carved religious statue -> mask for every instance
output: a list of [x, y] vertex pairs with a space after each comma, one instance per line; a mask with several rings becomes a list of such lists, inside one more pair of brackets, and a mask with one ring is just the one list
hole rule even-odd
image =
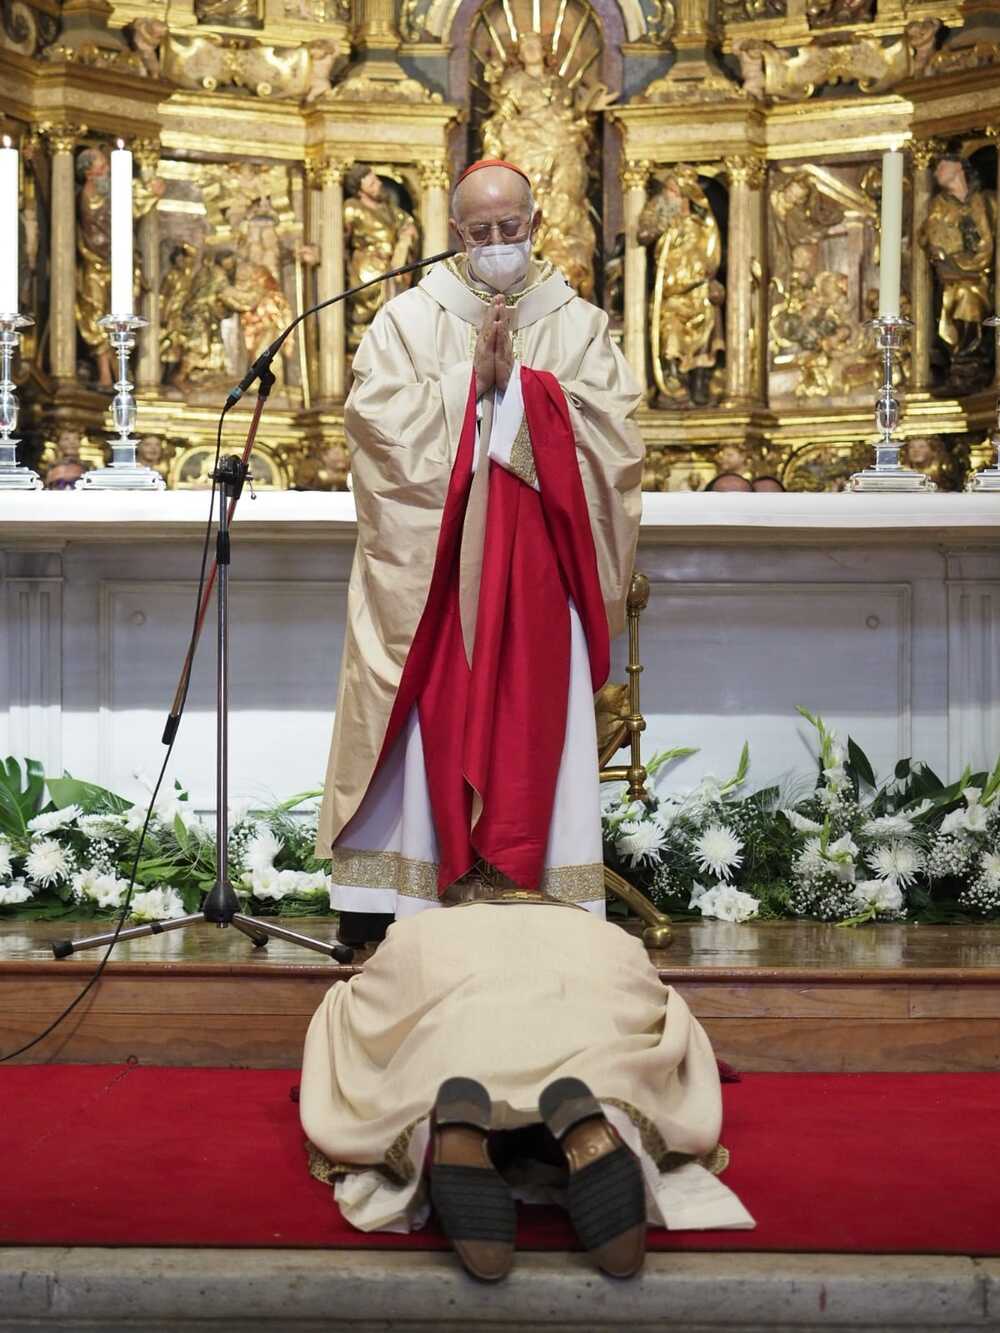
[[[352, 287], [409, 262], [418, 256], [418, 228], [413, 216], [391, 199], [382, 180], [371, 167], [359, 164], [349, 171], [345, 183], [344, 227], [347, 258], [347, 286]], [[409, 275], [372, 287], [348, 299], [347, 324], [347, 347], [353, 353], [382, 302], [410, 285]]]
[[[110, 166], [108, 156], [101, 148], [85, 148], [77, 159], [77, 174], [80, 185], [77, 197], [77, 273], [76, 312], [77, 328], [95, 363], [98, 386], [109, 390], [113, 384], [111, 352], [106, 332], [98, 322], [110, 312]], [[158, 179], [146, 181], [140, 178], [133, 183], [133, 217], [140, 218], [152, 209], [164, 192], [164, 183]]]
[[653, 291], [650, 334], [653, 375], [663, 403], [703, 406], [709, 402], [711, 377], [724, 343], [721, 313], [725, 292], [716, 277], [721, 261], [721, 239], [718, 224], [692, 166], [675, 167], [644, 206], [638, 220], [637, 240], [653, 249]]
[[989, 347], [982, 334], [982, 321], [993, 310], [993, 277], [996, 216], [996, 195], [982, 189], [977, 173], [967, 160], [951, 155], [941, 158], [934, 169], [938, 190], [932, 200], [919, 238], [930, 256], [940, 288], [940, 309], [937, 330], [950, 355], [949, 387], [964, 392], [982, 385], [988, 371]]
[[530, 178], [534, 199], [543, 216], [534, 243], [535, 254], [552, 262], [581, 296], [590, 299], [594, 290], [594, 255], [596, 240], [588, 205], [589, 162], [594, 149], [592, 117], [612, 102], [605, 84], [585, 83], [549, 67], [541, 34], [528, 30], [520, 35], [513, 60], [506, 64], [494, 59], [484, 70], [491, 102], [491, 113], [482, 126], [483, 155], [517, 162]]

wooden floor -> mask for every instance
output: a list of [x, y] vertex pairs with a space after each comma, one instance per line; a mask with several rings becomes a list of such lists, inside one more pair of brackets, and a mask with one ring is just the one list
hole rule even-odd
[[[746, 1070], [1000, 1070], [1000, 927], [870, 926], [854, 929], [795, 922], [743, 926], [704, 922], [678, 926], [672, 947], [651, 955], [664, 981], [678, 988], [707, 1029], [719, 1056]], [[115, 1063], [133, 1057], [145, 1063], [277, 1067], [297, 1065], [307, 1022], [328, 986], [355, 974], [364, 958], [347, 968], [277, 940], [258, 953], [237, 931], [200, 926], [118, 946], [103, 979], [56, 1032], [24, 1059]], [[81, 990], [101, 955], [93, 952], [57, 962], [51, 957], [51, 940], [94, 933], [92, 925], [0, 924], [0, 1056], [37, 1034]], [[287, 924], [323, 939], [334, 937], [333, 921], [296, 919]]]

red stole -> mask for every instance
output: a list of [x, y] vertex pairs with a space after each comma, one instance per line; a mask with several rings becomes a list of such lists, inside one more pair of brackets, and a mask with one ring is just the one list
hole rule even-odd
[[[536, 491], [500, 465], [491, 462], [485, 538], [472, 665], [466, 659], [459, 608], [459, 560], [462, 528], [471, 482], [476, 422], [475, 380], [471, 385], [460, 443], [448, 490], [428, 598], [406, 662], [381, 754], [385, 758], [414, 704], [418, 709], [430, 798], [440, 851], [439, 892], [445, 889], [483, 858], [523, 888], [538, 889], [543, 874], [554, 797], [565, 735], [570, 667], [570, 599], [580, 616], [586, 638], [593, 691], [599, 689], [609, 673], [610, 642], [586, 500], [564, 394], [552, 374], [521, 369], [522, 393], [540, 490]], [[482, 812], [471, 829], [473, 788], [482, 799]]]

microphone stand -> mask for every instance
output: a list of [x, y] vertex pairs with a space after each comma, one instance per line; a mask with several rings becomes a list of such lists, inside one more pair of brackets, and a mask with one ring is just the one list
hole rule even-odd
[[[219, 513], [215, 558], [205, 583], [193, 631], [162, 738], [163, 745], [173, 745], [183, 711], [197, 647], [214, 588], [217, 592], [216, 878], [198, 913], [119, 930], [117, 940], [132, 940], [204, 923], [239, 929], [260, 950], [272, 937], [319, 952], [344, 965], [351, 962], [355, 953], [350, 946], [323, 941], [265, 919], [244, 915], [228, 875], [228, 726], [229, 704], [229, 580], [231, 560], [230, 527], [245, 482], [249, 480], [249, 463], [263, 410], [276, 379], [270, 366], [289, 335], [306, 317], [373, 285], [451, 257], [456, 251], [447, 251], [387, 272], [338, 294], [301, 313], [253, 362], [243, 379], [228, 395], [220, 417], [219, 438], [223, 418], [255, 381], [258, 385], [257, 397], [241, 456], [229, 455], [218, 458], [212, 477], [219, 489]], [[51, 948], [57, 960], [81, 951], [105, 946], [117, 937], [114, 931], [75, 940], [56, 941]]]

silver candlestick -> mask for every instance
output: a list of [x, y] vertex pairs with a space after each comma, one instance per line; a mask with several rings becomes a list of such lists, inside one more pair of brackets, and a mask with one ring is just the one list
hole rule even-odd
[[883, 382], [876, 399], [876, 426], [882, 437], [876, 441], [874, 465], [851, 476], [850, 490], [856, 492], [899, 492], [932, 491], [937, 487], [923, 474], [903, 467], [898, 460], [902, 441], [894, 435], [901, 418], [900, 399], [893, 384], [895, 358], [901, 347], [903, 333], [912, 328], [912, 322], [899, 316], [883, 315], [866, 323], [865, 327], [875, 330], [878, 348], [882, 355]]
[[18, 440], [14, 435], [18, 418], [18, 409], [15, 384], [13, 380], [13, 360], [20, 338], [19, 329], [34, 324], [30, 317], [15, 313], [0, 313], [0, 490], [37, 490], [43, 488], [39, 475], [27, 467], [17, 465], [16, 456]]
[[[971, 491], [1000, 491], [1000, 397], [998, 397], [996, 426], [991, 437], [991, 442], [997, 454], [993, 465], [980, 470], [970, 480], [967, 489]], [[1000, 332], [1000, 317], [992, 316], [984, 321], [984, 326]], [[998, 356], [1000, 356], [1000, 347], [998, 347]]]
[[129, 377], [129, 355], [134, 348], [136, 330], [146, 325], [147, 321], [135, 315], [107, 315], [99, 323], [108, 330], [109, 340], [117, 357], [118, 376], [114, 386], [116, 391], [111, 410], [118, 438], [111, 440], [112, 457], [110, 466], [86, 472], [76, 484], [75, 489], [160, 490], [166, 487], [163, 478], [155, 470], [136, 463], [136, 440], [131, 434], [136, 418], [136, 406]]

